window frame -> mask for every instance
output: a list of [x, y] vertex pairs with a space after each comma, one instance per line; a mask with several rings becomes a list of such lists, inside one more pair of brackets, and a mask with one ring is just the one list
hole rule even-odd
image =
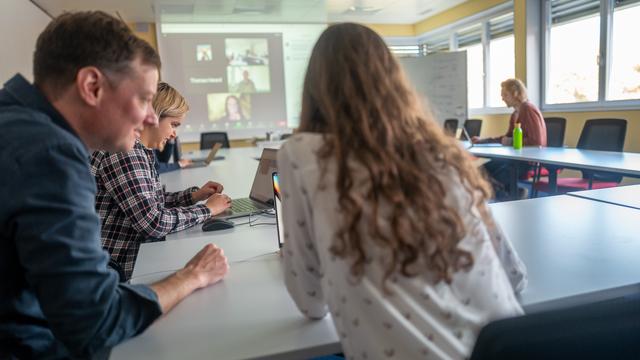
[[600, 32], [598, 62], [598, 101], [566, 103], [562, 104], [551, 104], [547, 103], [547, 93], [549, 77], [548, 75], [549, 65], [549, 52], [551, 25], [551, 0], [545, 0], [541, 2], [542, 9], [541, 10], [542, 17], [541, 22], [543, 26], [541, 37], [542, 44], [541, 49], [541, 85], [541, 110], [547, 112], [570, 111], [600, 111], [623, 110], [637, 110], [640, 106], [640, 99], [612, 100], [606, 100], [607, 87], [611, 70], [611, 52], [613, 20], [613, 15], [615, 8], [615, 0], [600, 0]]
[[[452, 23], [420, 35], [417, 39], [419, 44], [425, 45], [425, 53], [428, 55], [425, 44], [430, 40], [436, 38], [449, 37], [449, 51], [458, 51], [459, 48], [457, 32], [474, 25], [479, 24], [481, 28], [481, 42], [483, 50], [483, 106], [479, 108], [472, 108], [467, 104], [469, 116], [475, 115], [496, 114], [508, 114], [513, 110], [505, 106], [495, 107], [490, 106], [490, 61], [491, 57], [490, 50], [490, 21], [496, 18], [509, 13], [514, 13], [513, 1], [509, 1], [487, 10]], [[514, 30], [514, 43], [515, 41], [515, 28]], [[514, 67], [515, 65], [515, 54], [514, 52]]]

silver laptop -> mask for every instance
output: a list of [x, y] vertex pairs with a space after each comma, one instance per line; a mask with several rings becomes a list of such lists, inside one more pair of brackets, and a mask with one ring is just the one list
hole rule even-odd
[[500, 143], [475, 143], [475, 144], [471, 141], [471, 137], [464, 126], [461, 129], [461, 133], [460, 137], [459, 137], [461, 141], [468, 142], [469, 142], [470, 145], [465, 149], [470, 149], [473, 147], [499, 147], [504, 146]]
[[222, 147], [222, 143], [215, 143], [212, 148], [208, 154], [206, 158], [202, 159], [192, 159], [192, 163], [185, 167], [186, 168], [190, 168], [203, 167], [207, 166], [214, 160], [224, 159], [224, 157], [216, 157], [216, 154], [221, 147]]
[[264, 148], [262, 153], [254, 179], [250, 194], [248, 198], [233, 199], [230, 208], [224, 212], [215, 216], [215, 218], [226, 219], [231, 219], [246, 216], [273, 208], [273, 197], [272, 174], [277, 171], [276, 160], [277, 162], [277, 149]]

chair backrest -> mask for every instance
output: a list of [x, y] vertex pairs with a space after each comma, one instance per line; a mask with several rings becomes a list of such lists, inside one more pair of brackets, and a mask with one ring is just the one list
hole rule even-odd
[[201, 133], [200, 140], [200, 150], [210, 150], [215, 143], [221, 143], [223, 148], [229, 148], [230, 146], [227, 133], [225, 132], [205, 132]]
[[[578, 141], [577, 148], [581, 149], [622, 152], [623, 150], [625, 141], [627, 125], [627, 121], [623, 119], [591, 119], [586, 121]], [[620, 182], [623, 176], [600, 173], [596, 173], [588, 171], [582, 171], [584, 178], [589, 178], [592, 174], [594, 180]]]
[[640, 296], [633, 298], [627, 298], [538, 313], [492, 322], [481, 330], [471, 356], [471, 360], [542, 359], [636, 359], [640, 353], [640, 342], [638, 338], [640, 331]]
[[480, 136], [482, 124], [482, 120], [480, 119], [469, 119], [464, 122], [464, 127], [469, 135], [469, 136], [473, 137], [476, 136]]
[[561, 117], [545, 117], [544, 120], [546, 125], [547, 137], [547, 147], [564, 147], [564, 142], [566, 127], [566, 119]]
[[447, 135], [451, 136], [455, 136], [458, 125], [458, 120], [456, 119], [446, 119], [444, 122], [444, 130]]
[[623, 150], [624, 146], [627, 126], [627, 121], [623, 119], [591, 119], [586, 121], [577, 144], [577, 148], [583, 149], [609, 151], [615, 151], [619, 152]]

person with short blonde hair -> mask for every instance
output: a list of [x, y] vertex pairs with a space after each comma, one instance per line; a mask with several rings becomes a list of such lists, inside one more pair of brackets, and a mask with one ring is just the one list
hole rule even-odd
[[[173, 117], [178, 118], [182, 117], [188, 112], [189, 107], [186, 101], [176, 90], [165, 83], [159, 83], [159, 89], [162, 88], [162, 91], [158, 91], [153, 103], [154, 109], [159, 118]], [[191, 164], [191, 160], [181, 158], [179, 148], [180, 144], [177, 137], [168, 140], [160, 147], [154, 148], [155, 160], [155, 166], [156, 170], [159, 174], [183, 168]], [[156, 131], [148, 128], [147, 135]], [[169, 163], [170, 158], [173, 157], [173, 162]], [[146, 134], [143, 131], [143, 136]]]
[[[516, 123], [519, 123], [523, 132], [523, 146], [547, 146], [546, 124], [543, 117], [539, 109], [528, 100], [526, 87], [522, 81], [516, 78], [511, 78], [501, 82], [501, 95], [503, 100], [508, 107], [515, 109], [510, 118], [509, 127], [504, 135], [496, 137], [481, 139], [478, 137], [472, 137], [471, 141], [474, 143], [501, 143], [506, 146], [511, 145], [512, 141], [513, 131]], [[533, 167], [527, 163], [519, 163], [515, 165], [508, 161], [502, 160], [493, 160], [485, 165], [485, 168], [492, 180], [492, 184], [496, 195], [496, 199], [500, 200], [508, 198], [512, 190], [510, 188], [510, 171], [512, 166], [517, 166], [519, 175], [527, 174]]]
[[501, 89], [505, 89], [507, 92], [511, 93], [514, 98], [521, 102], [524, 102], [528, 100], [527, 90], [523, 82], [516, 78], [511, 78], [501, 82]]
[[[162, 150], [167, 142], [176, 137], [176, 128], [180, 126], [189, 109], [187, 102], [176, 90], [166, 83], [160, 82], [152, 102], [153, 108], [159, 119], [159, 125], [155, 127], [144, 127], [132, 150], [127, 152], [109, 153], [102, 151], [94, 152], [91, 158], [91, 170], [96, 179], [97, 186], [96, 209], [100, 215], [102, 228], [101, 239], [103, 247], [111, 254], [112, 260], [121, 267], [127, 280], [131, 277], [141, 242], [163, 239], [167, 234], [194, 226], [223, 211], [230, 206], [230, 198], [222, 193], [223, 185], [209, 181], [200, 188], [194, 187], [178, 192], [165, 192], [154, 165], [155, 161], [154, 149]], [[197, 203], [205, 200], [204, 204]]]
[[516, 78], [511, 78], [501, 82], [501, 96], [507, 107], [515, 108], [511, 116], [508, 130], [503, 136], [481, 139], [475, 136], [471, 140], [475, 143], [501, 143], [504, 145], [511, 145], [512, 141], [512, 135], [515, 123], [520, 123], [523, 131], [523, 146], [546, 146], [546, 127], [543, 116], [537, 107], [529, 101], [526, 87], [522, 81]]

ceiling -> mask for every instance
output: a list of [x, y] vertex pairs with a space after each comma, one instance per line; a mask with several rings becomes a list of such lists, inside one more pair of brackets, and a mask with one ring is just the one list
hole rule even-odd
[[165, 22], [265, 23], [343, 22], [347, 21], [374, 24], [413, 24], [464, 2], [466, 0], [31, 0], [51, 15], [56, 16], [64, 11], [95, 10], [102, 10], [113, 14], [118, 13], [126, 22], [156, 22], [155, 13]]

